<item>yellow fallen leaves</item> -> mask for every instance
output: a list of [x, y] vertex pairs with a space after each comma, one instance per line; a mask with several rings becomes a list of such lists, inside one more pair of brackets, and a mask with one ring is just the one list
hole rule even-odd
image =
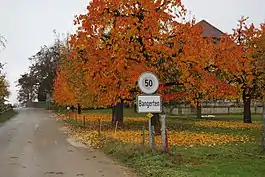
[[211, 146], [227, 144], [233, 142], [247, 142], [251, 140], [248, 136], [238, 135], [220, 134], [208, 132], [193, 132], [184, 131], [180, 132], [169, 132], [169, 144], [177, 146], [189, 146], [196, 145]]
[[[192, 146], [194, 145], [211, 146], [227, 144], [233, 142], [247, 142], [251, 140], [248, 136], [221, 134], [212, 133], [204, 132], [193, 132], [185, 131], [177, 132], [172, 131], [168, 132], [168, 141], [170, 145], [179, 146]], [[115, 139], [117, 139], [125, 143], [131, 143], [140, 144], [142, 141], [141, 131], [135, 131], [125, 130], [123, 131], [117, 131], [115, 136], [115, 132], [107, 132], [106, 136], [109, 136]], [[156, 136], [155, 140], [158, 145], [161, 145], [161, 136]], [[149, 135], [147, 131], [146, 133], [145, 140], [147, 144], [149, 141]]]
[[[220, 134], [201, 132], [190, 132], [186, 131], [176, 132], [170, 131], [172, 132], [168, 132], [168, 141], [170, 146], [175, 146], [190, 147], [198, 145], [211, 147], [219, 145], [223, 145], [234, 142], [240, 142], [244, 143], [252, 140], [247, 136], [236, 135]], [[142, 144], [142, 131], [132, 130], [121, 130], [116, 132], [112, 131], [105, 131], [100, 133], [105, 137], [109, 137], [121, 141], [125, 143], [138, 144]], [[80, 130], [73, 133], [74, 137], [89, 145], [93, 147], [98, 148], [99, 144], [104, 142], [100, 142], [99, 138], [97, 131], [88, 131]], [[161, 136], [156, 136], [155, 139], [157, 146], [161, 146]], [[148, 145], [149, 141], [149, 135], [147, 130], [145, 136], [145, 144]]]
[[[115, 135], [115, 132], [113, 131], [105, 132], [105, 136], [107, 137], [111, 137], [112, 138], [117, 139], [125, 143], [130, 143], [139, 144], [142, 140], [142, 135], [141, 137], [142, 132], [137, 130], [119, 130], [121, 131], [117, 131]], [[145, 136], [148, 137], [148, 134]]]
[[[124, 126], [118, 126], [118, 129], [115, 133], [115, 125], [111, 125], [111, 116], [106, 114], [90, 114], [88, 115], [71, 115], [71, 117], [80, 121], [86, 120], [86, 129], [74, 129], [74, 131], [72, 127], [73, 136], [79, 140], [89, 145], [97, 148], [102, 143], [104, 143], [102, 139], [99, 138], [99, 126], [98, 122], [100, 119], [102, 123], [101, 132], [101, 137], [106, 138], [107, 137], [121, 141], [125, 143], [140, 144], [142, 143], [142, 125], [147, 124], [147, 119], [139, 117], [128, 117], [124, 118]], [[179, 146], [190, 147], [198, 145], [211, 147], [218, 145], [222, 145], [234, 142], [240, 142], [245, 143], [253, 140], [249, 136], [245, 135], [239, 135], [229, 134], [210, 132], [199, 132], [190, 130], [175, 131], [179, 129], [174, 127], [173, 123], [168, 132], [168, 141], [170, 146]], [[194, 126], [209, 127], [241, 128], [259, 128], [260, 124], [256, 122], [252, 124], [246, 124], [239, 122], [212, 121], [199, 121], [194, 123]], [[145, 144], [148, 145], [149, 141], [149, 133], [146, 129], [145, 134]], [[155, 139], [157, 145], [160, 146], [161, 144], [161, 136], [156, 136]]]
[[99, 146], [100, 140], [98, 134], [98, 132], [96, 131], [80, 131], [82, 130], [75, 132], [73, 135], [73, 137], [80, 141], [85, 143], [86, 144], [95, 148], [98, 148]]
[[110, 122], [111, 120], [111, 115], [105, 114], [91, 114], [87, 115], [83, 115], [77, 117], [81, 120], [83, 120], [84, 116], [85, 116], [85, 120], [88, 122], [98, 122], [99, 118], [101, 121], [102, 122]]
[[147, 122], [148, 119], [147, 118], [137, 117], [126, 117], [125, 120], [129, 122], [131, 121], [136, 122]]
[[227, 121], [197, 121], [199, 122], [195, 122], [195, 126], [209, 127], [213, 127], [228, 128], [261, 128], [261, 124], [257, 122], [254, 122], [250, 124], [245, 123], [241, 122]]
[[[80, 114], [69, 113], [71, 114], [60, 114], [56, 116], [61, 119], [65, 119], [70, 117], [77, 120], [82, 121], [85, 119], [86, 122], [98, 122], [98, 120], [101, 120], [101, 122], [110, 122], [111, 120], [111, 115], [105, 114], [84, 114], [78, 115]], [[146, 118], [140, 117], [126, 117], [123, 119], [127, 121], [125, 122], [131, 122], [129, 121], [138, 122], [146, 122], [147, 120]]]

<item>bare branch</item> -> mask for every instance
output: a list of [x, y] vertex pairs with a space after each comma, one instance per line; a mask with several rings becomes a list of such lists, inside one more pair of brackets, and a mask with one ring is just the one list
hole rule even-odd
[[1, 34], [0, 37], [0, 47], [1, 47], [5, 48], [6, 46], [7, 41]]

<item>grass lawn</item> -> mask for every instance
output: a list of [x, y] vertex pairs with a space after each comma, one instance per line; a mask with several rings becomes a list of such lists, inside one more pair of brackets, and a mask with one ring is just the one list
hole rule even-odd
[[15, 115], [16, 115], [16, 112], [14, 110], [10, 110], [1, 114], [0, 115], [0, 123], [3, 123], [11, 118]]
[[[221, 115], [215, 115], [215, 117], [213, 118], [203, 118], [205, 119], [216, 120], [233, 121], [238, 121], [243, 120], [243, 115], [223, 115], [219, 114]], [[112, 109], [95, 109], [93, 110], [85, 110], [81, 112], [84, 114], [110, 114], [112, 113]], [[124, 116], [127, 117], [142, 117], [146, 115], [141, 113], [142, 114], [137, 113], [134, 109], [128, 108], [124, 108]], [[168, 115], [167, 118], [170, 119], [178, 118], [185, 119], [193, 119], [197, 120], [196, 115], [192, 116], [180, 116]], [[252, 120], [255, 121], [261, 121], [261, 115], [252, 115]]]
[[[112, 113], [112, 109], [111, 109], [107, 108], [109, 109], [100, 109], [88, 110], [84, 110], [83, 113], [86, 114], [86, 113], [91, 114], [110, 114]], [[124, 116], [129, 117], [142, 117], [146, 114], [138, 114], [134, 109], [130, 108], [124, 108]]]
[[[243, 176], [250, 177], [265, 177], [265, 154], [260, 150], [261, 128], [260, 124], [261, 116], [253, 115], [253, 125], [242, 124], [242, 115], [220, 115], [210, 120], [201, 120], [191, 117], [185, 117], [169, 116], [167, 120], [167, 125], [169, 132], [170, 148], [170, 154], [162, 154], [158, 152], [153, 152], [140, 148], [139, 144], [132, 144], [132, 138], [140, 138], [139, 132], [143, 124], [146, 124], [147, 118], [145, 122], [144, 116], [136, 113], [131, 109], [124, 109], [125, 121], [125, 127], [118, 130], [116, 138], [101, 144], [100, 148], [107, 154], [113, 157], [136, 170], [140, 176], [147, 177], [204, 177], [239, 177]], [[90, 110], [83, 113], [88, 121], [87, 125], [92, 124], [95, 116], [101, 117], [104, 115], [111, 115], [111, 109], [104, 109], [102, 110]], [[81, 131], [76, 131], [78, 137], [86, 143], [96, 137], [88, 132], [92, 129], [87, 128]], [[109, 125], [105, 132], [108, 136], [113, 133], [113, 126]], [[134, 117], [135, 121], [129, 118]], [[74, 120], [68, 122], [74, 123]], [[136, 121], [141, 119], [144, 121]]]

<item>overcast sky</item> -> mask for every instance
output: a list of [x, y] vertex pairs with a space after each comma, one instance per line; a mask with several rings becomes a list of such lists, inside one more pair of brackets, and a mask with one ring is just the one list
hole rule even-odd
[[[7, 63], [5, 70], [9, 81], [12, 94], [9, 100], [13, 103], [16, 102], [17, 93], [16, 92], [15, 82], [21, 74], [28, 71], [28, 67], [30, 64], [28, 58], [37, 52], [42, 45], [49, 45], [53, 43], [54, 39], [53, 31], [55, 28], [57, 32], [62, 33], [73, 32], [74, 28], [73, 23], [74, 15], [85, 12], [89, 0], [6, 0], [0, 0], [0, 34], [4, 36], [8, 41], [6, 49], [0, 51], [0, 61]], [[250, 22], [257, 24], [264, 22], [265, 14], [264, 8], [265, 6], [265, 0], [225, 0], [221, 1], [213, 0], [183, 0], [184, 5], [195, 15], [197, 20], [205, 19], [206, 20], [224, 32], [231, 32], [232, 28], [236, 27], [237, 20], [243, 15], [250, 16]]]

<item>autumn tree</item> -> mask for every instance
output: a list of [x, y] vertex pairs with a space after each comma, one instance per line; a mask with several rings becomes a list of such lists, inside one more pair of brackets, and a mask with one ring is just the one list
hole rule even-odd
[[57, 75], [54, 84], [54, 89], [53, 96], [55, 100], [55, 103], [61, 105], [66, 106], [71, 105], [75, 105], [76, 103], [76, 102], [74, 94], [69, 85], [70, 84], [67, 77], [68, 77], [67, 69], [69, 69], [63, 64], [61, 64], [57, 69]]
[[[73, 35], [70, 42], [73, 56], [76, 60], [79, 49], [83, 51], [83, 56], [82, 60], [84, 63], [82, 67], [86, 73], [85, 77], [92, 89], [93, 94], [97, 95], [97, 102], [104, 106], [113, 106], [113, 122], [119, 121], [121, 124], [123, 121], [123, 112], [122, 110], [124, 102], [130, 103], [134, 100], [137, 93], [140, 93], [137, 87], [137, 80], [140, 74], [145, 71], [151, 71], [155, 73], [163, 80], [166, 78], [165, 73], [173, 73], [177, 72], [172, 57], [176, 56], [178, 51], [174, 49], [178, 47], [180, 34], [185, 31], [183, 25], [172, 19], [184, 16], [185, 10], [180, 1], [103, 1], [93, 0], [87, 8], [89, 13], [77, 17], [75, 22], [78, 27], [77, 34]], [[161, 64], [166, 68], [161, 70]], [[176, 80], [173, 74], [172, 79]]]
[[258, 97], [261, 91], [265, 88], [261, 86], [260, 82], [264, 76], [264, 41], [260, 39], [264, 39], [264, 24], [262, 24], [260, 28], [255, 27], [254, 24], [248, 25], [246, 24], [247, 18], [242, 17], [239, 21], [237, 29], [234, 29], [234, 33], [226, 37], [220, 42], [219, 47], [219, 52], [218, 67], [221, 71], [221, 74], [225, 81], [236, 86], [242, 98], [244, 105], [244, 123], [252, 123], [250, 107], [251, 105], [251, 100]]
[[257, 61], [258, 65], [263, 65], [263, 75], [261, 75], [259, 82], [259, 86], [260, 90], [258, 94], [259, 94], [257, 98], [259, 101], [263, 102], [262, 122], [262, 129], [261, 146], [263, 151], [265, 151], [265, 88], [264, 90], [265, 86], [265, 49], [265, 25], [264, 23], [260, 25], [260, 29], [258, 32], [258, 38], [256, 38], [256, 47], [255, 49], [254, 56], [258, 58]]
[[[72, 105], [77, 107], [78, 103], [83, 107], [88, 108], [95, 107], [96, 105], [93, 98], [94, 98], [89, 89], [89, 86], [85, 80], [84, 74], [85, 74], [83, 70], [81, 69], [83, 64], [78, 59], [74, 60], [70, 57], [69, 58], [69, 53], [70, 51], [68, 47], [68, 45], [66, 45], [63, 49], [62, 47], [61, 55], [58, 68], [57, 67], [56, 79], [54, 83], [53, 95], [55, 100], [56, 104], [67, 106]], [[82, 57], [81, 54], [83, 52], [79, 52], [79, 53], [78, 57]]]
[[[192, 105], [196, 105], [197, 115], [198, 118], [201, 118], [201, 102], [214, 99], [226, 99], [234, 97], [236, 93], [235, 87], [231, 86], [230, 84], [226, 83], [219, 78], [215, 65], [215, 60], [218, 55], [218, 52], [216, 44], [216, 40], [211, 38], [205, 38], [202, 36], [203, 30], [202, 26], [196, 25], [192, 21], [191, 26], [186, 27], [184, 31], [178, 34], [179, 38], [176, 38], [174, 46], [174, 51], [172, 56], [170, 58], [174, 61], [169, 65], [171, 66], [165, 69], [171, 71], [171, 73], [165, 74], [166, 72], [162, 72], [164, 75], [164, 79], [162, 85], [160, 89], [162, 91], [163, 99], [168, 102], [169, 101], [178, 99], [180, 101], [188, 102]], [[164, 65], [160, 65], [160, 71], [162, 66]], [[174, 78], [169, 77], [173, 75]], [[172, 70], [176, 70], [173, 73]]]
[[197, 114], [197, 118], [201, 118], [201, 103], [204, 101], [216, 99], [227, 99], [236, 96], [236, 89], [231, 85], [221, 80], [218, 76], [215, 66], [215, 61], [219, 54], [217, 49], [218, 47], [215, 40], [211, 38], [203, 38], [202, 36], [203, 28], [200, 26], [194, 26], [189, 30], [189, 34], [188, 39], [186, 39], [183, 45], [183, 51], [180, 60], [176, 61], [181, 69], [181, 74], [179, 78], [179, 81], [183, 86], [186, 92], [186, 100], [190, 102], [192, 105], [196, 105]]

